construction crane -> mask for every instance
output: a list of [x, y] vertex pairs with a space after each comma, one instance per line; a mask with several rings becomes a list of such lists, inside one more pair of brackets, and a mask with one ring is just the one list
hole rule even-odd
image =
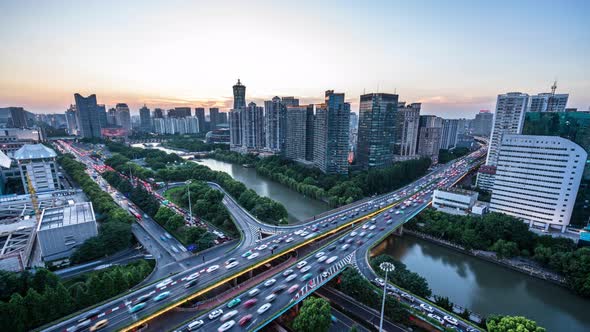
[[41, 214], [39, 210], [38, 201], [37, 197], [36, 192], [32, 184], [32, 182], [28, 172], [26, 174], [27, 181], [27, 185], [28, 189], [31, 199], [32, 206], [37, 220], [37, 224], [40, 220], [41, 216]]

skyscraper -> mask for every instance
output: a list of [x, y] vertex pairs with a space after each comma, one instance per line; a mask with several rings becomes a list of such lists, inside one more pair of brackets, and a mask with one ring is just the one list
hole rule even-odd
[[396, 146], [395, 150], [394, 159], [398, 161], [413, 159], [417, 157], [417, 145], [419, 129], [419, 121], [420, 117], [421, 103], [413, 103], [406, 106], [405, 102], [398, 103], [396, 125], [396, 137], [395, 142]]
[[242, 148], [245, 152], [251, 150], [259, 150], [264, 148], [264, 119], [263, 108], [257, 106], [251, 101], [246, 108], [241, 110], [241, 116]]
[[377, 168], [383, 167], [392, 163], [395, 144], [395, 122], [397, 113], [398, 99], [398, 95], [382, 93], [373, 93], [361, 95], [359, 109], [358, 144], [357, 145], [356, 158], [357, 162], [362, 169]]
[[236, 110], [247, 107], [246, 106], [245, 98], [246, 90], [246, 86], [242, 85], [239, 79], [238, 79], [237, 83], [233, 87], [233, 94], [234, 98], [233, 109]]
[[432, 115], [422, 115], [420, 116], [417, 154], [423, 157], [429, 157], [434, 165], [438, 162], [438, 158], [442, 129], [442, 118]]
[[314, 164], [323, 172], [329, 174], [348, 174], [348, 144], [350, 109], [350, 104], [344, 102], [344, 93], [336, 93], [332, 90], [325, 91], [325, 103], [316, 106], [316, 116], [314, 126]]
[[67, 109], [65, 113], [68, 133], [71, 135], [78, 135], [78, 117], [77, 110], [75, 105], [69, 105], [71, 106]]
[[220, 123], [222, 123], [222, 122], [219, 116], [219, 108], [209, 108], [210, 127], [211, 130], [215, 130]]
[[539, 93], [538, 95], [534, 95], [530, 96], [529, 105], [527, 111], [530, 112], [564, 112], [566, 107], [569, 95], [567, 94], [556, 94], [555, 92], [557, 88], [557, 82], [554, 82], [551, 88], [551, 93]]
[[195, 108], [195, 116], [198, 120], [199, 124], [199, 132], [203, 133], [206, 132], [205, 111], [205, 109], [201, 107], [197, 107], [199, 108]]
[[228, 115], [228, 119], [230, 132], [230, 148], [232, 151], [236, 151], [240, 149], [242, 144], [242, 128], [241, 113], [242, 109], [231, 109]]
[[494, 114], [487, 110], [481, 110], [475, 117], [473, 121], [473, 134], [485, 137], [489, 137], [490, 136], [493, 124], [493, 120]]
[[305, 159], [308, 161], [313, 161], [314, 157], [314, 124], [315, 120], [314, 109], [314, 104], [309, 104], [306, 108], [306, 139], [305, 143], [306, 147], [306, 154]]
[[168, 110], [168, 117], [173, 118], [181, 118], [190, 117], [191, 115], [191, 107], [176, 107], [173, 109]]
[[164, 110], [160, 108], [155, 108], [154, 111], [154, 116], [152, 117], [157, 118], [164, 118]]
[[503, 135], [508, 134], [521, 134], [524, 122], [525, 113], [529, 102], [529, 95], [518, 92], [512, 92], [502, 95], [498, 95], [495, 114], [485, 167], [481, 167], [477, 177], [477, 186], [485, 190], [492, 190], [494, 181], [495, 169], [497, 164], [498, 150], [501, 143]]
[[545, 230], [553, 226], [564, 232], [570, 220], [582, 176], [587, 155], [583, 148], [567, 139], [555, 136], [540, 136], [504, 134], [499, 148], [496, 154], [497, 166], [490, 205], [490, 211], [504, 213], [526, 221], [531, 225], [544, 226]]
[[265, 120], [264, 124], [265, 128], [265, 135], [266, 149], [274, 153], [281, 152], [283, 147], [282, 145], [283, 141], [284, 121], [281, 121], [285, 114], [285, 108], [278, 96], [276, 96], [270, 101], [265, 101]]
[[115, 108], [116, 112], [117, 124], [128, 131], [131, 130], [131, 120], [130, 111], [128, 105], [124, 103], [118, 103]]
[[444, 149], [447, 150], [455, 147], [457, 139], [459, 122], [459, 119], [442, 119], [442, 130], [440, 144], [440, 149]]
[[107, 126], [113, 127], [117, 125], [117, 118], [116, 113], [117, 113], [115, 108], [110, 108], [107, 113], [106, 115], [107, 119]]
[[8, 107], [8, 108], [10, 112], [10, 116], [11, 120], [9, 125], [14, 128], [28, 128], [29, 126], [27, 119], [26, 112], [23, 107]]
[[295, 106], [299, 106], [299, 99], [295, 98], [292, 96], [281, 97], [282, 100], [282, 104], [286, 107]]
[[151, 132], [152, 128], [150, 112], [149, 107], [148, 109], [144, 103], [144, 106], [139, 110], [140, 116], [140, 128], [142, 132]]
[[307, 107], [303, 106], [288, 106], [286, 114], [287, 119], [286, 124], [286, 133], [287, 141], [286, 139], [285, 157], [292, 159], [297, 159], [304, 160], [306, 156], [306, 136], [307, 114]]
[[84, 97], [77, 93], [74, 95], [76, 107], [78, 113], [79, 127], [79, 132], [82, 137], [87, 138], [101, 138], [101, 128], [100, 111], [94, 94], [87, 97]]
[[220, 125], [221, 124], [228, 125], [228, 113], [226, 112], [219, 112], [218, 117], [218, 123], [216, 124]]

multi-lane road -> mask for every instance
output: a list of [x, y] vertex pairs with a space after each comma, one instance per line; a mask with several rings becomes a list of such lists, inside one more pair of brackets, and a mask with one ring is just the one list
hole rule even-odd
[[[403, 201], [412, 198], [412, 203], [401, 211], [409, 211], [392, 215], [400, 218], [391, 219], [401, 222], [404, 217], [428, 204], [429, 198], [427, 191], [431, 192], [434, 186], [446, 186], [451, 184], [452, 179], [462, 177], [482, 154], [480, 150], [480, 154], [463, 158], [451, 165], [442, 166], [426, 176], [401, 189], [335, 212], [308, 223], [281, 229], [285, 233], [268, 238], [267, 248], [261, 249], [262, 242], [256, 243], [257, 239], [248, 229], [252, 229], [252, 223], [256, 223], [255, 228], [260, 225], [231, 199], [223, 200], [230, 210], [242, 211], [244, 215], [236, 220], [245, 235], [241, 243], [223, 257], [217, 257], [202, 264], [188, 268], [170, 278], [153, 285], [149, 285], [110, 301], [91, 311], [85, 312], [53, 326], [45, 331], [63, 331], [84, 330], [100, 321], [107, 319], [109, 324], [104, 330], [116, 330], [147, 319], [189, 299], [205, 293], [211, 289], [271, 260], [278, 254], [288, 252], [316, 239], [350, 227], [351, 223], [361, 228], [360, 220], [367, 215], [372, 216], [376, 211], [385, 210], [399, 200]], [[354, 263], [362, 250], [365, 257], [370, 241], [363, 241], [363, 244], [352, 243], [345, 251], [350, 251], [350, 255], [344, 256], [344, 251], [332, 256], [339, 256], [333, 265], [338, 265], [347, 257], [346, 264]], [[267, 309], [268, 314], [253, 318], [246, 328], [251, 328], [276, 314], [275, 310]], [[377, 239], [393, 228], [392, 224], [384, 223], [371, 239]], [[318, 278], [317, 273], [322, 262], [310, 261], [309, 266], [316, 269], [312, 278]], [[281, 308], [280, 297], [277, 297], [271, 308]], [[272, 290], [270, 286], [263, 289], [267, 291]], [[232, 257], [232, 263], [225, 264]], [[318, 279], [319, 283], [328, 278]], [[283, 294], [289, 294], [286, 289]], [[261, 290], [261, 294], [268, 294]], [[297, 280], [303, 276], [299, 275]]]

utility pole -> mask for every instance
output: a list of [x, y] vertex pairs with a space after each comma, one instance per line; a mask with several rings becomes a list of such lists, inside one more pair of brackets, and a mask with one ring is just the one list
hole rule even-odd
[[395, 267], [392, 263], [386, 262], [382, 262], [379, 266], [381, 270], [385, 271], [385, 277], [383, 291], [383, 295], [381, 313], [379, 328], [379, 332], [382, 332], [382, 328], [384, 315], [384, 308], [386, 296], [387, 278], [388, 272], [393, 272], [395, 268]]

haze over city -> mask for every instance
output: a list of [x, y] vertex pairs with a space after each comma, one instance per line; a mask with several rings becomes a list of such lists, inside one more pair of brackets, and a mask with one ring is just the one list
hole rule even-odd
[[590, 105], [590, 30], [587, 19], [590, 7], [588, 1], [504, 1], [484, 2], [454, 1], [452, 6], [440, 1], [416, 1], [409, 3], [398, 1], [319, 2], [221, 1], [210, 3], [191, 1], [132, 1], [121, 3], [114, 1], [52, 2], [1, 2], [0, 38], [4, 50], [0, 56], [0, 106], [22, 106], [35, 113], [63, 112], [73, 101], [73, 93], [97, 94], [100, 103], [112, 106], [119, 102], [126, 102], [134, 113], [144, 104], [151, 108], [182, 106], [231, 108], [231, 86], [239, 77], [248, 88], [247, 99], [260, 103], [275, 95], [299, 97], [303, 103], [319, 103], [326, 88], [344, 92], [354, 111], [358, 111], [359, 97], [364, 91], [398, 93], [402, 101], [423, 103], [423, 113], [449, 117], [468, 117], [482, 109], [494, 109], [497, 94], [513, 91], [529, 93], [549, 92], [553, 80], [558, 80], [558, 92], [570, 93], [569, 106], [586, 110]]

